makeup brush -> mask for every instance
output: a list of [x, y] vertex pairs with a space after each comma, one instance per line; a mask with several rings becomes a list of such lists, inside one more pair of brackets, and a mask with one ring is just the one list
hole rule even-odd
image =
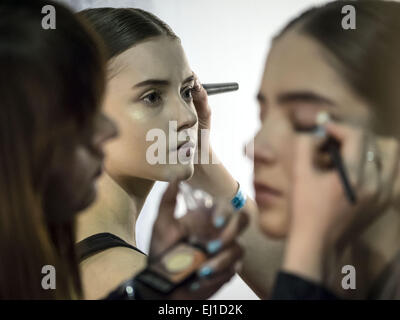
[[233, 91], [235, 91], [239, 89], [239, 84], [234, 82], [230, 82], [232, 83], [218, 83], [202, 84], [202, 85], [207, 92], [208, 95], [212, 95], [222, 93]]
[[[345, 192], [346, 196], [348, 200], [351, 204], [356, 204], [357, 201], [355, 192], [351, 186], [342, 158], [340, 152], [340, 145], [338, 141], [332, 137], [328, 137], [327, 141], [324, 145], [324, 149], [328, 151], [330, 155], [332, 162], [334, 166], [337, 170]], [[325, 112], [320, 112], [317, 117], [317, 127], [316, 134], [320, 136], [326, 136], [326, 133], [322, 126], [323, 124], [327, 122], [330, 118], [329, 114]]]

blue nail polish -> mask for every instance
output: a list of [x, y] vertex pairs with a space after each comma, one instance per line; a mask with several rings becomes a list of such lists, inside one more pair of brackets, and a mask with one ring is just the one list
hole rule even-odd
[[221, 228], [225, 223], [225, 218], [222, 216], [217, 216], [214, 220], [214, 226], [217, 228]]
[[212, 268], [208, 266], [206, 266], [202, 268], [199, 272], [199, 277], [203, 278], [206, 277], [210, 276], [213, 272]]
[[222, 244], [220, 240], [212, 240], [214, 241], [210, 241], [207, 246], [207, 249], [210, 254], [213, 254], [217, 252], [221, 248]]

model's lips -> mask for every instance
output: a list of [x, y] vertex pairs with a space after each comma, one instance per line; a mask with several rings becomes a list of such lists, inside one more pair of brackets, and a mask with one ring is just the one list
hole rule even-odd
[[263, 207], [271, 205], [272, 203], [276, 201], [283, 196], [283, 192], [270, 186], [260, 182], [254, 182], [255, 195], [255, 199], [258, 205], [258, 206]]
[[176, 150], [177, 150], [178, 154], [184, 154], [187, 158], [191, 158], [194, 154], [194, 149], [196, 145], [191, 141], [189, 139], [189, 141], [182, 143], [179, 145], [178, 146]]
[[179, 144], [177, 148], [178, 151], [183, 148], [187, 149], [190, 148], [195, 148], [195, 144], [192, 141], [188, 140], [190, 141], [186, 141]]
[[190, 140], [189, 140], [179, 143], [177, 147], [171, 149], [172, 152], [184, 153], [182, 152], [189, 154], [193, 152], [191, 152], [196, 146], [196, 144]]

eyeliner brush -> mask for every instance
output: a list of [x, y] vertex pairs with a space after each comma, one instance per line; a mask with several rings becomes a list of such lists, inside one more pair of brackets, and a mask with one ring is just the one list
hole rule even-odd
[[339, 144], [336, 140], [332, 139], [329, 139], [327, 143], [327, 148], [331, 156], [332, 161], [334, 165], [337, 169], [345, 191], [347, 198], [351, 204], [356, 204], [357, 201], [356, 196], [350, 184], [345, 168], [343, 164], [342, 158], [340, 154], [339, 148]]
[[212, 95], [222, 93], [233, 91], [235, 91], [239, 89], [239, 84], [234, 82], [230, 82], [232, 83], [218, 83], [206, 84], [202, 84], [202, 85], [207, 92], [208, 95]]
[[[328, 139], [323, 148], [328, 151], [331, 159], [334, 166], [337, 170], [345, 192], [346, 196], [348, 200], [351, 204], [356, 204], [357, 200], [356, 195], [350, 183], [340, 152], [340, 145], [338, 141], [332, 137], [328, 137]], [[329, 121], [330, 117], [328, 113], [324, 112], [320, 112], [317, 117], [317, 130], [313, 132], [320, 136], [326, 136], [326, 131], [320, 126]]]

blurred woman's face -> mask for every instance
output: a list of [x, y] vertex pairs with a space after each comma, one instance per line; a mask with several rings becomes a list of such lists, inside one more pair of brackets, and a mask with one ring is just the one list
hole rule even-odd
[[179, 41], [165, 36], [161, 36], [150, 39], [132, 47], [110, 61], [109, 66], [110, 72], [105, 99], [105, 112], [118, 125], [120, 136], [107, 146], [105, 167], [108, 173], [116, 180], [134, 178], [141, 178], [151, 180], [170, 180], [177, 177], [187, 180], [193, 173], [194, 152], [197, 144], [197, 116], [192, 99], [191, 93], [194, 85], [193, 75]]
[[260, 212], [260, 224], [263, 231], [272, 237], [283, 237], [287, 235], [290, 217], [288, 209], [291, 184], [291, 169], [293, 158], [293, 147], [294, 139], [298, 133], [296, 129], [306, 129], [315, 124], [316, 114], [320, 111], [326, 111], [338, 120], [356, 122], [361, 125], [367, 125], [369, 121], [369, 114], [366, 103], [350, 89], [328, 61], [332, 58], [317, 42], [306, 36], [293, 31], [289, 31], [274, 43], [267, 60], [258, 96], [260, 111], [261, 128], [256, 135], [254, 143], [254, 183], [256, 199]]
[[45, 194], [45, 211], [48, 215], [49, 221], [64, 222], [69, 220], [73, 215], [89, 206], [94, 200], [96, 196], [96, 182], [102, 172], [102, 168], [104, 159], [104, 144], [117, 135], [117, 130], [114, 123], [102, 113], [98, 112], [94, 117], [92, 122], [83, 128], [74, 128], [70, 135], [65, 135], [62, 141], [58, 141], [52, 165], [48, 168], [49, 176], [46, 187]]

